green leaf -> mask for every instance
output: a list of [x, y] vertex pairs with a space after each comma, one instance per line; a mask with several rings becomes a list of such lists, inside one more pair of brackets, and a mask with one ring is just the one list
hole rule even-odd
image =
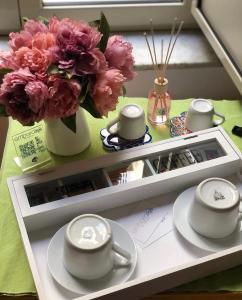
[[4, 68], [0, 69], [0, 75], [4, 75], [8, 73], [14, 71], [12, 69], [8, 68]]
[[59, 69], [59, 67], [57, 65], [53, 64], [52, 64], [48, 67], [47, 72], [49, 74], [58, 74], [63, 75], [61, 76], [67, 79], [71, 79], [73, 76], [73, 74], [72, 73], [65, 70]]
[[52, 64], [48, 67], [47, 72], [47, 73], [52, 74], [56, 74], [61, 73], [57, 65], [53, 64]]
[[86, 100], [79, 105], [82, 107], [90, 113], [93, 117], [98, 118], [102, 118], [102, 117], [98, 111], [97, 110], [94, 103], [92, 98], [89, 92], [87, 92], [85, 99]]
[[100, 24], [100, 20], [96, 20], [89, 22], [89, 24], [90, 26], [98, 28]]
[[73, 75], [69, 72], [66, 71], [65, 74], [65, 76], [67, 79], [71, 79]]
[[103, 12], [101, 12], [101, 16], [100, 23], [98, 27], [99, 33], [100, 31], [103, 35], [99, 44], [99, 48], [103, 53], [105, 52], [108, 40], [109, 39], [110, 29], [108, 22]]
[[30, 123], [23, 125], [26, 126], [31, 126], [35, 125], [35, 122], [30, 122]]
[[126, 90], [125, 86], [122, 86], [122, 90], [123, 96], [126, 96], [127, 91]]
[[23, 24], [24, 23], [25, 23], [30, 20], [29, 19], [28, 17], [22, 17]]
[[0, 116], [7, 117], [8, 116], [5, 109], [5, 106], [0, 104]]
[[89, 93], [91, 83], [89, 82], [91, 81], [87, 81], [87, 82], [82, 84], [82, 87], [81, 92], [78, 99], [79, 99], [79, 103], [82, 104], [85, 100], [87, 96], [88, 91]]
[[75, 133], [76, 133], [76, 114], [73, 115], [65, 118], [61, 118], [61, 120], [65, 125], [66, 126], [72, 131]]
[[1, 69], [0, 70], [0, 83], [1, 85], [4, 75], [12, 71], [12, 69], [7, 68], [3, 68]]
[[50, 21], [46, 18], [42, 16], [38, 16], [37, 20], [41, 21], [41, 22], [47, 26], [48, 26], [49, 22]]

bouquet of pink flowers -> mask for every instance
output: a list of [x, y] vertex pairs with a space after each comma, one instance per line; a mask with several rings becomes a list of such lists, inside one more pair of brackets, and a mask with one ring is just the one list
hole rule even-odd
[[80, 105], [95, 117], [100, 118], [116, 108], [118, 98], [122, 93], [124, 82], [133, 79], [135, 75], [133, 68], [134, 60], [132, 54], [132, 47], [130, 43], [124, 42], [121, 36], [109, 36], [109, 25], [103, 13], [101, 19], [90, 24], [82, 21], [75, 21], [67, 18], [60, 20], [55, 16], [48, 20], [43, 18], [36, 20], [26, 20], [22, 31], [15, 33], [10, 33], [9, 52], [0, 52], [0, 116], [11, 116], [24, 125], [31, 125], [44, 119], [61, 118], [64, 124], [75, 132], [75, 114]]

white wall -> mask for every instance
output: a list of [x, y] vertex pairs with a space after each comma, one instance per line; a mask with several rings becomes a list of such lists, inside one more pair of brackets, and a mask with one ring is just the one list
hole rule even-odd
[[[174, 69], [168, 70], [167, 75], [169, 82], [169, 90], [172, 97], [174, 99], [196, 98], [200, 97], [214, 99], [241, 99], [241, 96], [230, 78], [223, 67], [206, 67], [202, 68], [196, 68]], [[137, 77], [133, 81], [126, 83], [127, 96], [140, 97], [147, 97], [149, 89], [153, 86], [154, 75], [152, 71], [149, 70], [145, 71], [139, 71]]]

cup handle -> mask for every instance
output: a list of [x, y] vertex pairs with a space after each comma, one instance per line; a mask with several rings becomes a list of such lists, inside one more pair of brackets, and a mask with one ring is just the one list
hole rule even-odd
[[125, 250], [118, 245], [118, 244], [114, 242], [112, 246], [112, 250], [116, 253], [126, 259], [121, 259], [117, 256], [115, 256], [114, 268], [115, 267], [125, 267], [130, 266], [131, 262], [131, 257], [130, 253]]
[[222, 119], [218, 120], [214, 120], [213, 122], [214, 126], [217, 126], [222, 124], [225, 120], [225, 116], [221, 113], [214, 111], [214, 114], [220, 117]]
[[[242, 221], [242, 196], [240, 192], [239, 195], [240, 199], [239, 212], [238, 221]], [[236, 174], [239, 180], [242, 181], [242, 175], [240, 171], [240, 169], [239, 169]]]
[[[242, 182], [242, 178], [241, 169], [239, 169], [236, 174], [239, 180]], [[241, 199], [242, 199], [242, 198], [241, 197]]]
[[111, 127], [117, 123], [118, 123], [119, 119], [119, 117], [116, 117], [116, 118], [109, 122], [107, 126], [107, 131], [111, 134], [117, 134], [118, 128], [115, 129], [117, 130], [112, 129], [111, 131], [110, 129]]
[[240, 193], [240, 199], [239, 212], [238, 221], [242, 221], [242, 198]]

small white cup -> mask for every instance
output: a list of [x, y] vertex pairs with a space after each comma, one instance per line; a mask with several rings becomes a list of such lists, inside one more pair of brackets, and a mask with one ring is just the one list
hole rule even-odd
[[195, 195], [188, 214], [188, 219], [191, 226], [195, 231], [204, 236], [210, 238], [223, 238], [231, 234], [235, 229], [241, 218], [240, 205], [240, 196], [236, 187], [230, 182], [221, 178], [210, 178], [201, 182], [196, 188]]
[[[100, 278], [104, 276], [114, 267], [116, 268], [129, 266], [131, 262], [131, 256], [127, 251], [123, 249], [113, 241], [111, 228], [108, 222], [103, 218], [97, 215], [89, 214], [85, 214], [77, 217], [70, 222], [67, 227], [64, 241], [63, 264], [69, 273], [78, 278], [86, 280], [91, 280]], [[119, 256], [115, 255], [117, 252]]]
[[110, 122], [107, 126], [107, 129], [110, 134], [116, 134], [120, 137], [127, 140], [135, 140], [140, 138], [145, 135], [146, 127], [145, 120], [145, 116], [143, 108], [136, 104], [129, 104], [125, 106], [121, 109], [121, 110], [118, 117]]
[[[205, 99], [197, 99], [193, 100], [189, 107], [187, 115], [185, 122], [185, 127], [193, 132], [210, 128], [214, 126], [217, 126], [222, 124], [225, 120], [225, 116], [221, 113], [215, 111], [212, 103], [209, 101]], [[220, 120], [213, 120], [214, 115], [220, 116]]]

